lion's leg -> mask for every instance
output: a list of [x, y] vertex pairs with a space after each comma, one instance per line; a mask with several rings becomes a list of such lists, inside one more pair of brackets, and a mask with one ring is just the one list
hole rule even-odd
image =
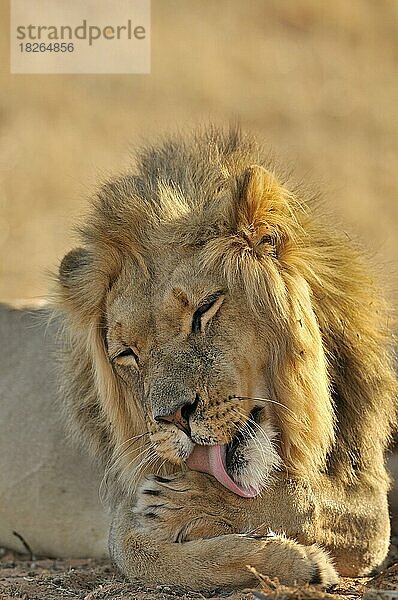
[[160, 542], [134, 528], [134, 523], [125, 511], [120, 510], [113, 523], [110, 535], [110, 552], [117, 565], [130, 579], [137, 579], [147, 584], [180, 585], [186, 588], [205, 591], [221, 587], [242, 587], [256, 585], [257, 579], [248, 568], [249, 564], [259, 572], [272, 577], [276, 577], [282, 582], [288, 584], [318, 583], [327, 586], [337, 582], [338, 576], [328, 555], [316, 545], [304, 546], [283, 536], [269, 535], [265, 537], [253, 536], [245, 534], [233, 534], [181, 543]]
[[315, 540], [330, 551], [337, 569], [340, 575], [353, 577], [368, 575], [383, 562], [388, 552], [390, 535], [390, 524], [387, 495], [383, 481], [380, 477], [380, 489], [365, 484], [346, 489], [334, 482], [328, 481], [323, 481], [323, 489], [318, 491], [317, 500], [317, 505], [314, 518], [304, 523], [298, 536], [299, 541], [305, 544]]
[[382, 563], [387, 552], [389, 541], [389, 520], [386, 493], [358, 485], [350, 491], [327, 479], [320, 481], [318, 490], [281, 480], [264, 490], [260, 498], [248, 500], [232, 494], [211, 477], [197, 472], [188, 472], [183, 474], [166, 477], [150, 476], [143, 479], [135, 498], [130, 504], [137, 530], [159, 541], [170, 542], [187, 542], [204, 538], [225, 538], [227, 534], [251, 532], [266, 535], [269, 529], [286, 535], [306, 547], [316, 543], [329, 551], [340, 574], [350, 576], [366, 575]]

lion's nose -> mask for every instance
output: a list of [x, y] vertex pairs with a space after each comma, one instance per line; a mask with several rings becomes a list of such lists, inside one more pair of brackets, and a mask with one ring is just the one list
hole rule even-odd
[[189, 436], [190, 436], [191, 432], [189, 422], [189, 415], [187, 415], [187, 407], [191, 407], [191, 405], [186, 405], [171, 414], [155, 416], [155, 420], [158, 422], [168, 422], [173, 424]]
[[186, 404], [178, 408], [175, 412], [171, 413], [161, 414], [155, 414], [154, 417], [155, 421], [160, 422], [166, 422], [171, 423], [181, 430], [189, 436], [191, 435], [191, 430], [189, 422], [189, 418], [196, 408], [200, 397], [197, 396], [195, 402], [192, 404]]

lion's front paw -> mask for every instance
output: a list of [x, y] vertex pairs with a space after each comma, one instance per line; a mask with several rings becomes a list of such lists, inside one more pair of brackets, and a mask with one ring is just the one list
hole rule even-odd
[[277, 577], [281, 583], [288, 585], [319, 584], [324, 587], [328, 587], [337, 583], [339, 579], [338, 575], [328, 554], [321, 548], [315, 544], [310, 546], [305, 546], [282, 535], [275, 535], [270, 532], [267, 537], [255, 536], [242, 536], [246, 539], [252, 537], [256, 545], [252, 547], [254, 551], [248, 545], [247, 559], [249, 564], [261, 573], [272, 578]]
[[305, 547], [307, 557], [311, 564], [313, 573], [309, 583], [314, 584], [320, 584], [324, 587], [328, 587], [337, 583], [339, 579], [337, 572], [334, 567], [328, 554], [321, 548], [315, 544], [314, 545]]
[[137, 492], [135, 505], [133, 511], [138, 524], [145, 532], [165, 541], [181, 542], [199, 538], [208, 538], [232, 532], [233, 524], [229, 518], [220, 514], [223, 508], [209, 502], [209, 490], [211, 484], [207, 475], [195, 472], [188, 472], [183, 474], [163, 476], [151, 475], [144, 478]]

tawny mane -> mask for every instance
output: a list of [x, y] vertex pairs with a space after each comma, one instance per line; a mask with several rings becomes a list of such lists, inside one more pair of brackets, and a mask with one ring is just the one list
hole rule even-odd
[[288, 411], [275, 405], [275, 412], [282, 438], [282, 453], [288, 471], [306, 478], [320, 469], [350, 481], [365, 472], [380, 475], [378, 469], [395, 417], [394, 395], [396, 391], [387, 310], [368, 272], [360, 252], [344, 235], [332, 230], [319, 215], [316, 199], [306, 197], [306, 191], [292, 190], [252, 138], [235, 129], [224, 131], [210, 127], [189, 137], [176, 136], [139, 152], [134, 170], [104, 185], [94, 199], [92, 213], [80, 232], [83, 247], [66, 255], [60, 270], [58, 309], [62, 315], [69, 338], [69, 346], [64, 357], [66, 414], [74, 430], [84, 438], [94, 454], [106, 461], [127, 438], [144, 430], [145, 426], [139, 403], [126, 402], [124, 386], [118, 381], [107, 358], [103, 333], [106, 296], [126, 260], [136, 260], [146, 272], [151, 252], [167, 244], [196, 247], [204, 266], [220, 272], [232, 291], [246, 294], [253, 311], [260, 316], [262, 307], [266, 304], [274, 316], [275, 332], [289, 330], [288, 343], [276, 340], [273, 361], [268, 368], [268, 379], [273, 382], [273, 395]]

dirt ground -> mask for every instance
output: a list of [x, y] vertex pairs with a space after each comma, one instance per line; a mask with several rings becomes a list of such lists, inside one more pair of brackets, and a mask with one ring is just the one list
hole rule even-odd
[[[63, 600], [132, 600], [197, 600], [206, 598], [202, 593], [185, 593], [180, 590], [167, 587], [146, 588], [130, 583], [106, 561], [38, 559], [34, 560], [25, 555], [18, 555], [0, 548], [0, 600]], [[324, 598], [334, 600], [354, 600], [366, 597], [368, 591], [368, 600], [380, 600], [369, 596], [371, 590], [398, 590], [398, 537], [394, 537], [392, 543], [387, 568], [380, 574], [372, 578], [361, 578], [355, 579], [343, 578], [338, 586], [328, 593], [314, 587], [301, 588], [297, 589], [284, 587], [266, 578], [259, 582], [259, 588], [255, 591], [236, 592], [229, 594], [215, 592], [211, 597], [215, 600], [275, 599], [282, 600], [319, 600]]]

